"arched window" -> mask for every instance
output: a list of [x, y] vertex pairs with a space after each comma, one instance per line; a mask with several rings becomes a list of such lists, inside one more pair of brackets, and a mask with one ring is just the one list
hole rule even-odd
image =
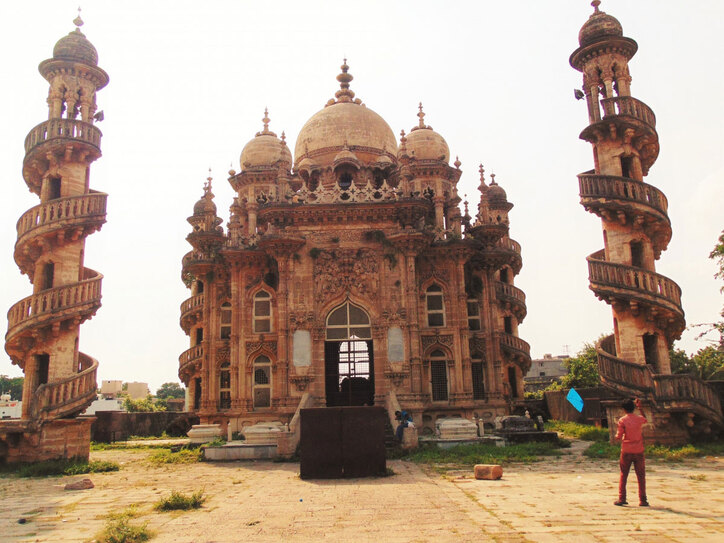
[[231, 385], [230, 366], [229, 362], [225, 362], [220, 366], [219, 379], [219, 409], [229, 409], [231, 406]]
[[260, 355], [254, 360], [253, 367], [253, 396], [254, 408], [266, 408], [271, 406], [271, 361], [266, 355]]
[[485, 398], [484, 366], [483, 363], [483, 354], [476, 352], [471, 355], [471, 372], [473, 391], [473, 399], [480, 400]]
[[431, 327], [441, 327], [445, 326], [445, 315], [443, 294], [440, 286], [433, 284], [427, 289], [426, 294], [427, 324]]
[[370, 321], [366, 311], [355, 305], [348, 302], [330, 312], [327, 319], [326, 340], [343, 340], [351, 338], [362, 340], [367, 340], [371, 339], [371, 334]]
[[271, 331], [271, 296], [267, 291], [261, 290], [255, 294], [253, 306], [253, 327], [254, 333], [263, 333]]
[[430, 355], [430, 374], [432, 401], [448, 401], [448, 388], [447, 365], [444, 353], [440, 350], [435, 350]]
[[231, 335], [231, 328], [232, 314], [231, 305], [228, 301], [221, 305], [220, 318], [220, 339], [230, 339]]

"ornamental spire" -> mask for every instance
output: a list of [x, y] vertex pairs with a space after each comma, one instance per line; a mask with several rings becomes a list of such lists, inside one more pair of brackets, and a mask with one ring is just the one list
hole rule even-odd
[[353, 102], [355, 94], [350, 88], [350, 82], [354, 79], [352, 75], [348, 73], [349, 67], [347, 64], [347, 59], [343, 58], [343, 63], [340, 67], [342, 71], [336, 78], [340, 83], [340, 90], [335, 93], [335, 97], [337, 98], [337, 102]]

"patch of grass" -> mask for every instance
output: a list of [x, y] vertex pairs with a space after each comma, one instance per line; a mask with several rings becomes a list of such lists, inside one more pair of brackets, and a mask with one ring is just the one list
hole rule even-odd
[[154, 508], [159, 511], [186, 510], [197, 509], [201, 507], [207, 498], [203, 495], [203, 491], [197, 491], [190, 495], [187, 495], [173, 490], [168, 497], [161, 498], [155, 505]]
[[10, 474], [14, 474], [20, 477], [41, 477], [71, 475], [117, 471], [121, 468], [117, 462], [105, 461], [63, 460], [52, 460], [28, 464], [13, 465], [5, 467], [3, 471]]
[[174, 452], [169, 449], [159, 449], [153, 452], [148, 458], [150, 462], [157, 465], [170, 464], [188, 464], [201, 461], [201, 450], [197, 448], [186, 448]]
[[153, 440], [147, 440], [142, 443], [135, 443], [129, 444], [125, 442], [104, 443], [102, 442], [91, 442], [90, 449], [92, 451], [117, 450], [124, 450], [128, 449], [137, 450], [169, 448], [171, 447], [171, 445], [159, 443], [154, 443]]
[[561, 433], [567, 437], [579, 439], [587, 441], [603, 442], [609, 440], [609, 430], [605, 428], [600, 428], [595, 426], [571, 422], [553, 420], [545, 423], [545, 429], [549, 431], [555, 431]]
[[410, 453], [406, 458], [414, 462], [432, 464], [452, 464], [466, 466], [471, 466], [477, 464], [492, 464], [520, 462], [537, 462], [544, 456], [558, 456], [562, 453], [556, 445], [549, 443], [527, 443], [501, 447], [497, 447], [493, 445], [479, 444], [461, 445], [448, 449], [442, 449], [435, 447], [422, 447]]
[[147, 522], [142, 525], [131, 524], [131, 519], [137, 516], [135, 508], [129, 508], [121, 513], [109, 515], [109, 519], [104, 529], [96, 538], [99, 543], [142, 543], [148, 541], [155, 534], [147, 529]]
[[695, 481], [703, 481], [707, 480], [707, 476], [704, 474], [697, 474], [693, 475], [688, 475], [688, 478]]
[[590, 458], [601, 459], [618, 459], [620, 456], [620, 445], [607, 442], [593, 442], [583, 453], [583, 455]]
[[137, 440], [144, 441], [162, 440], [171, 439], [177, 439], [175, 436], [169, 436], [165, 431], [159, 436], [142, 436], [132, 435], [127, 438], [128, 441], [139, 441]]
[[205, 447], [220, 447], [226, 444], [228, 442], [222, 437], [218, 437], [213, 440], [204, 444]]
[[[713, 443], [699, 444], [689, 444], [679, 447], [674, 447], [659, 445], [647, 445], [645, 448], [645, 454], [647, 458], [661, 460], [667, 462], [680, 462], [688, 458], [694, 458], [706, 456], [717, 450], [724, 445], [718, 442]], [[619, 444], [614, 444], [599, 442], [594, 442], [583, 454], [588, 457], [593, 458], [615, 459], [619, 458], [621, 448]]]

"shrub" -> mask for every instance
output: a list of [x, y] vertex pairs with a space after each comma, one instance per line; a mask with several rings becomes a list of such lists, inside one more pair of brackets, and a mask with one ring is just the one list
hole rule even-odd
[[196, 448], [194, 449], [182, 449], [176, 452], [174, 452], [169, 449], [159, 449], [153, 452], [149, 457], [149, 461], [154, 464], [160, 465], [165, 464], [185, 464], [197, 462], [201, 460], [201, 453], [200, 449]]
[[96, 473], [113, 471], [117, 471], [121, 468], [116, 462], [104, 461], [93, 461], [89, 462], [76, 460], [53, 460], [29, 464], [24, 464], [17, 467], [17, 475], [20, 477], [40, 477], [70, 475], [77, 475], [89, 473]]
[[176, 491], [172, 491], [170, 496], [160, 499], [153, 508], [160, 511], [182, 510], [199, 509], [207, 498], [203, 495], [203, 491], [199, 491], [195, 492], [189, 496]]
[[561, 421], [550, 421], [545, 424], [546, 430], [559, 432], [566, 436], [588, 441], [608, 441], [609, 437], [609, 433], [608, 429], [573, 422]]
[[613, 460], [619, 458], [620, 454], [620, 445], [607, 442], [594, 442], [584, 451], [584, 455], [590, 458], [610, 459]]
[[147, 523], [140, 525], [131, 524], [130, 519], [136, 516], [135, 509], [131, 508], [119, 514], [111, 515], [104, 530], [97, 537], [99, 543], [142, 543], [148, 541], [154, 534], [147, 529]]
[[407, 457], [411, 461], [430, 464], [435, 463], [451, 463], [465, 465], [488, 463], [537, 462], [541, 456], [557, 456], [561, 454], [558, 446], [550, 443], [526, 443], [502, 447], [498, 447], [494, 445], [481, 444], [461, 445], [447, 449], [442, 449], [435, 447], [422, 447], [410, 453]]

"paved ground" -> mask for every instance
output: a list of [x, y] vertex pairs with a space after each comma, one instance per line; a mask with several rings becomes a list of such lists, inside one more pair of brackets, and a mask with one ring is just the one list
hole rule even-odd
[[[534, 464], [506, 466], [501, 481], [476, 481], [466, 472], [435, 473], [403, 460], [387, 462], [396, 474], [387, 478], [332, 481], [301, 481], [298, 463], [255, 462], [154, 466], [145, 461], [149, 451], [105, 451], [91, 453], [94, 459], [111, 459], [124, 463], [121, 472], [90, 475], [96, 488], [82, 491], [63, 491], [63, 484], [81, 477], [33, 479], [0, 478], [0, 540], [16, 542], [88, 542], [103, 528], [109, 514], [137, 503], [138, 523], [146, 522], [157, 535], [152, 542], [315, 542], [320, 541], [431, 542], [486, 541], [511, 542], [719, 542], [724, 540], [724, 458], [701, 459], [680, 464], [648, 463], [650, 509], [633, 506], [622, 508], [611, 505], [616, 497], [617, 462], [584, 460], [579, 454], [583, 444], [575, 443], [571, 455]], [[152, 510], [153, 503], [173, 490], [189, 493], [202, 487], [209, 498], [201, 511], [163, 514]], [[632, 472], [633, 492], [637, 486]]]

